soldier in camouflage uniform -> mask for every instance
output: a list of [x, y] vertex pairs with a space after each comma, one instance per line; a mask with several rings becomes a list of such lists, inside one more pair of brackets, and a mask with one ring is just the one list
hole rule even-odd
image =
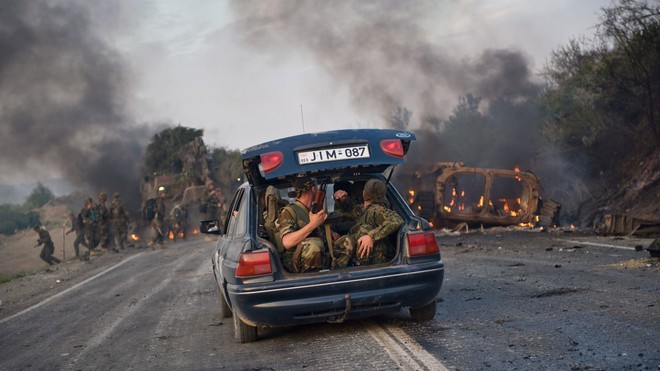
[[59, 264], [61, 261], [57, 258], [51, 255], [54, 253], [54, 245], [50, 235], [48, 231], [44, 228], [40, 226], [35, 226], [34, 228], [35, 232], [37, 232], [39, 236], [36, 247], [43, 245], [43, 247], [40, 253], [40, 258], [50, 265]]
[[121, 249], [125, 249], [125, 246], [127, 238], [129, 215], [120, 198], [119, 194], [115, 192], [113, 195], [113, 199], [111, 203], [110, 212], [112, 223], [112, 233], [114, 238], [115, 246]]
[[222, 201], [219, 192], [213, 183], [208, 183], [206, 193], [204, 198], [206, 211], [206, 219], [209, 220], [220, 219], [219, 211], [222, 205]]
[[155, 234], [154, 238], [149, 244], [149, 248], [154, 249], [156, 243], [162, 248], [166, 248], [164, 242], [166, 227], [165, 223], [166, 211], [165, 199], [167, 195], [167, 193], [164, 187], [159, 187], [159, 197], [156, 198], [155, 215], [152, 221], [152, 226], [154, 230]]
[[80, 250], [79, 246], [82, 245], [87, 248], [87, 244], [85, 241], [82, 219], [80, 213], [77, 218], [73, 213], [70, 213], [69, 217], [72, 224], [70, 229], [66, 233], [66, 235], [71, 234], [69, 233], [75, 232], [76, 238], [73, 243], [74, 248], [75, 252], [77, 258], [81, 258]]
[[112, 243], [110, 235], [110, 229], [111, 217], [110, 212], [104, 203], [107, 201], [107, 197], [106, 193], [102, 192], [99, 195], [99, 201], [96, 207], [96, 211], [98, 219], [98, 223], [97, 225], [98, 231], [99, 243], [102, 249], [107, 249], [111, 247], [113, 251], [118, 252], [117, 248], [111, 246]]
[[83, 232], [85, 241], [89, 250], [90, 254], [96, 250], [94, 250], [98, 245], [99, 241], [97, 228], [98, 220], [96, 210], [93, 205], [93, 201], [91, 197], [88, 197], [85, 202], [85, 205], [80, 212], [83, 224]]
[[186, 205], [176, 204], [170, 212], [170, 228], [172, 232], [174, 241], [181, 235], [181, 238], [185, 240], [187, 236], [188, 213]]
[[299, 273], [319, 270], [323, 268], [325, 249], [323, 241], [320, 237], [318, 229], [325, 221], [328, 215], [325, 210], [321, 210], [315, 214], [310, 211], [312, 203], [318, 190], [315, 180], [311, 178], [297, 178], [293, 183], [296, 193], [296, 201], [282, 209], [275, 223], [277, 233], [281, 239], [284, 250], [280, 252], [284, 265], [290, 272]]
[[[392, 257], [395, 248], [388, 237], [399, 230], [403, 223], [403, 219], [394, 211], [388, 208], [387, 202], [385, 197], [387, 188], [383, 180], [371, 179], [365, 183], [363, 191], [363, 204], [355, 207], [352, 214], [356, 223], [350, 230], [349, 234], [338, 239], [334, 245], [334, 251], [343, 249], [350, 250], [351, 245], [356, 247], [353, 261], [357, 265], [375, 264], [387, 262], [388, 257]], [[340, 190], [334, 193], [334, 200], [345, 201], [347, 196], [346, 191]], [[339, 265], [348, 264], [348, 261], [342, 261]]]

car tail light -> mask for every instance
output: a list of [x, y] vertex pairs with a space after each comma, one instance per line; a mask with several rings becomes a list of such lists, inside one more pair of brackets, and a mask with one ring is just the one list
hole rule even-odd
[[261, 161], [261, 165], [264, 172], [267, 173], [279, 167], [283, 162], [283, 153], [278, 151], [276, 152], [271, 152], [260, 155]]
[[266, 274], [272, 273], [270, 254], [269, 251], [262, 251], [258, 252], [252, 252], [242, 253], [239, 257], [237, 268], [235, 273], [237, 277], [242, 277]]
[[404, 150], [400, 139], [388, 139], [387, 140], [383, 140], [380, 144], [383, 151], [387, 154], [391, 156], [400, 158], [404, 157]]
[[412, 233], [407, 235], [408, 241], [408, 248], [409, 256], [413, 257], [417, 256], [433, 254], [437, 253], [440, 251], [434, 232], [423, 232], [421, 233]]

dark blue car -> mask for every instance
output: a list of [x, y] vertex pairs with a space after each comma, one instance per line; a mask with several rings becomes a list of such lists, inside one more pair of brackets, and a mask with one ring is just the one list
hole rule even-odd
[[[297, 135], [253, 146], [242, 151], [243, 167], [248, 180], [235, 192], [223, 226], [211, 221], [202, 222], [201, 231], [220, 235], [212, 263], [222, 318], [233, 317], [236, 339], [242, 343], [256, 341], [259, 326], [280, 326], [320, 322], [335, 322], [409, 309], [413, 320], [431, 320], [436, 314], [436, 298], [443, 282], [444, 268], [436, 238], [428, 222], [414, 215], [389, 179], [396, 166], [401, 164], [415, 135], [409, 132], [393, 130], [359, 129]], [[273, 186], [280, 197], [279, 207], [294, 200], [292, 180], [301, 176], [315, 177], [318, 183], [326, 186], [327, 196], [323, 208], [330, 214], [326, 222], [335, 230], [337, 219], [333, 217], [334, 202], [331, 196], [336, 186], [351, 186], [355, 196], [361, 196], [360, 188], [368, 179], [377, 178], [387, 182], [386, 196], [391, 208], [403, 218], [404, 223], [398, 232], [391, 235], [391, 245], [397, 247], [383, 264], [354, 266], [303, 273], [291, 273], [283, 267], [273, 236], [265, 226], [269, 209], [265, 194], [268, 187]]]

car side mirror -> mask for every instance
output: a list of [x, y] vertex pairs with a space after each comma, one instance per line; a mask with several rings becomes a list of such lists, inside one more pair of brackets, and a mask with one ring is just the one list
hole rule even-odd
[[213, 220], [204, 220], [200, 222], [200, 232], [206, 234], [210, 234], [221, 235], [222, 233], [219, 220], [215, 219]]

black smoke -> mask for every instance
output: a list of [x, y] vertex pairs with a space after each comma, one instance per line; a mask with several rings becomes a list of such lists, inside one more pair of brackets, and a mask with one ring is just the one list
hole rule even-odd
[[[555, 185], [562, 186], [562, 172], [567, 166], [548, 143], [543, 142], [544, 112], [536, 102], [544, 87], [534, 74], [530, 59], [520, 50], [491, 48], [488, 40], [472, 40], [473, 44], [484, 46], [474, 56], [464, 55], [449, 41], [431, 34], [420, 25], [432, 24], [441, 29], [447, 20], [442, 13], [442, 2], [434, 1], [260, 1], [231, 2], [240, 20], [237, 26], [245, 42], [257, 51], [284, 59], [299, 53], [311, 56], [337, 83], [348, 87], [355, 110], [367, 117], [381, 117], [382, 127], [407, 128], [417, 133], [418, 141], [411, 149], [405, 166], [409, 169], [435, 162], [463, 162], [466, 166], [512, 169], [516, 166], [538, 173], [550, 194]], [[525, 30], [520, 30], [520, 38], [524, 37]], [[473, 27], [480, 27], [476, 19]]]
[[[419, 25], [434, 22], [441, 28], [444, 18], [428, 19], [439, 14], [437, 1], [336, 1], [328, 2], [304, 1], [249, 1], [231, 2], [240, 20], [238, 26], [245, 40], [257, 50], [285, 58], [301, 51], [307, 53], [341, 84], [349, 87], [353, 104], [358, 111], [377, 114], [386, 119], [398, 105], [412, 110], [417, 128], [430, 116], [447, 117], [460, 96], [470, 92], [487, 100], [503, 94], [512, 97], [529, 94], [537, 89], [529, 69], [527, 58], [517, 51], [484, 49], [480, 56], [472, 59], [460, 55], [439, 40], [435, 40]], [[483, 40], [475, 40], [475, 43], [488, 43]]]
[[119, 192], [126, 203], [134, 205], [139, 201], [139, 166], [142, 162], [144, 148], [150, 137], [149, 129], [134, 124], [127, 113], [126, 105], [130, 90], [129, 77], [121, 56], [92, 24], [92, 7], [85, 2], [33, 0], [35, 1], [5, 0], [0, 3], [0, 155], [3, 167], [13, 171], [39, 171], [52, 168], [77, 187], [95, 197], [98, 192]]

